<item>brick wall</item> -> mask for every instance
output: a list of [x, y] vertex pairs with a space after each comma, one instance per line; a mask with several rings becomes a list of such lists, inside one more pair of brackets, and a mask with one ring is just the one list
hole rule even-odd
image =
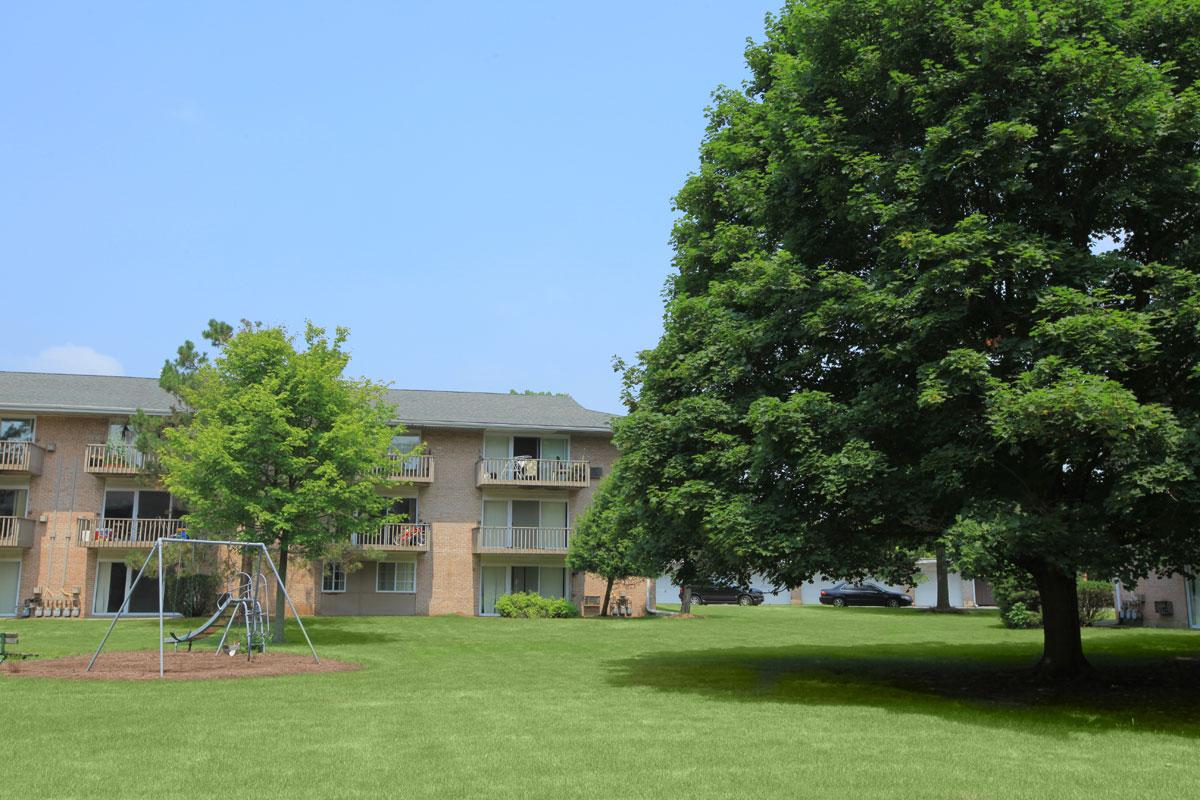
[[[1162, 627], [1183, 628], [1189, 625], [1189, 587], [1186, 578], [1179, 575], [1168, 577], [1153, 574], [1131, 587], [1122, 587], [1121, 592], [1126, 600], [1130, 594], [1143, 598], [1143, 624], [1150, 627]], [[1172, 614], [1166, 615], [1156, 608], [1156, 603], [1170, 602]], [[1200, 619], [1195, 622], [1200, 626]]]

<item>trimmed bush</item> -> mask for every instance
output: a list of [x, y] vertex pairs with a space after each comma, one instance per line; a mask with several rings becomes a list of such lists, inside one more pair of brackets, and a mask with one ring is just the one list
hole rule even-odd
[[519, 592], [500, 596], [495, 603], [496, 612], [502, 617], [519, 618], [560, 618], [575, 617], [579, 615], [578, 609], [570, 602], [561, 598], [547, 598], [532, 592]]
[[1114, 607], [1114, 594], [1112, 585], [1105, 581], [1091, 580], [1081, 580], [1077, 582], [1078, 605], [1079, 617], [1081, 626], [1090, 626], [1100, 619], [1104, 611]]

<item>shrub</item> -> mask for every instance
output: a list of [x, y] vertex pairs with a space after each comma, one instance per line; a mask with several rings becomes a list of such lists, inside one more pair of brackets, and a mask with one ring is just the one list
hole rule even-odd
[[[993, 586], [994, 596], [1000, 611], [1002, 621], [1006, 627], [1037, 627], [1041, 625], [1040, 596], [1031, 576], [1024, 574], [1008, 574], [996, 578]], [[1014, 618], [1019, 619], [1024, 624], [1016, 625], [1011, 623]], [[1014, 617], [1013, 610], [1018, 605], [1022, 608]], [[1031, 620], [1036, 618], [1036, 623], [1031, 624]]]
[[1079, 580], [1077, 586], [1079, 619], [1081, 626], [1090, 626], [1097, 621], [1105, 610], [1114, 607], [1114, 595], [1112, 585], [1105, 581], [1093, 580]]
[[1030, 610], [1024, 602], [1016, 601], [1006, 611], [1002, 612], [1002, 619], [1006, 627], [1016, 629], [1028, 629], [1042, 627], [1042, 615], [1038, 612]]
[[514, 618], [562, 618], [578, 616], [578, 609], [570, 602], [561, 598], [547, 598], [531, 592], [519, 592], [501, 596], [495, 603], [496, 611], [500, 616]]
[[167, 607], [187, 617], [199, 617], [206, 616], [215, 611], [219, 592], [220, 579], [217, 575], [203, 574], [185, 574], [168, 577], [164, 593]]

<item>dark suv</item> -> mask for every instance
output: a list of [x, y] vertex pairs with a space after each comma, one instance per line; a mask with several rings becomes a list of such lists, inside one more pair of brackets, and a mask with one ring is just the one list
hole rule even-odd
[[746, 606], [763, 604], [765, 597], [762, 591], [748, 587], [739, 587], [722, 584], [703, 584], [687, 587], [691, 603], [696, 605], [711, 604], [736, 604]]

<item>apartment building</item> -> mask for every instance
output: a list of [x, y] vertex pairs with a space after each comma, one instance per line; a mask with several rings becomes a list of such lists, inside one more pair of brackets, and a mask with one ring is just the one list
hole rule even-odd
[[[398, 431], [391, 460], [389, 496], [407, 519], [354, 541], [371, 560], [354, 559], [352, 564], [293, 563], [287, 583], [300, 612], [310, 614], [440, 614], [491, 615], [499, 595], [521, 590], [570, 599], [578, 605], [604, 591], [600, 577], [567, 570], [565, 558], [575, 520], [589, 502], [598, 480], [609, 472], [617, 454], [611, 440], [611, 415], [586, 409], [568, 397], [393, 389], [387, 399], [398, 408]], [[138, 408], [150, 414], [167, 414], [172, 400], [152, 379], [0, 371], [0, 616], [19, 614], [29, 606], [46, 615], [105, 616], [118, 611], [135, 577], [130, 566], [156, 539], [179, 531], [186, 509], [168, 492], [141, 476], [142, 456], [134, 447], [128, 419]], [[638, 615], [652, 602], [652, 582], [637, 580], [617, 587]], [[157, 581], [144, 579], [130, 598], [130, 612], [147, 613], [157, 609]]]

